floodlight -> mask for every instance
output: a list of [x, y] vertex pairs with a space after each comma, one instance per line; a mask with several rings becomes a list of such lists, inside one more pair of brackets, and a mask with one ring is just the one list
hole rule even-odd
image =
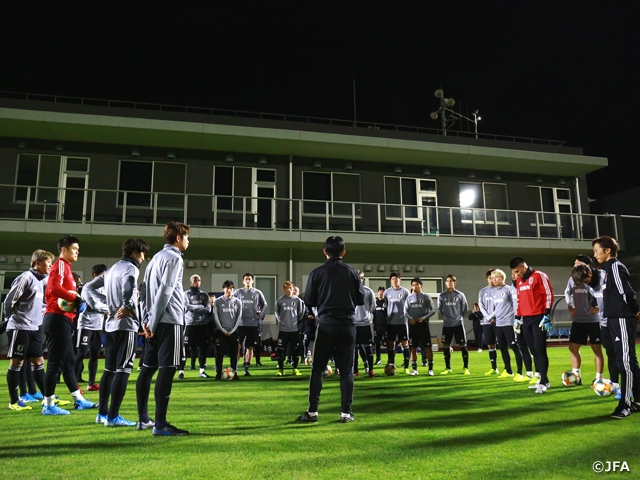
[[443, 90], [441, 89], [439, 89], [435, 91], [434, 95], [438, 98], [442, 98], [443, 96]]
[[438, 111], [435, 111], [430, 114], [431, 119], [436, 120], [438, 116]]

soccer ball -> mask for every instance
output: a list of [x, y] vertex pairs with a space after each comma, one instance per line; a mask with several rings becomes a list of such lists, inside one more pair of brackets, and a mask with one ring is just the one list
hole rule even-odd
[[312, 365], [312, 362], [313, 360], [311, 356], [307, 356], [306, 358], [305, 356], [305, 362], [304, 360], [305, 365], [310, 366]]
[[394, 364], [390, 363], [389, 363], [384, 367], [384, 371], [387, 376], [394, 376], [396, 373], [396, 368]]
[[234, 369], [229, 367], [227, 368], [225, 368], [222, 373], [222, 378], [225, 380], [231, 380], [235, 377], [236, 373]]
[[324, 371], [324, 376], [328, 376], [332, 375], [333, 371], [331, 366], [329, 365], [327, 365]]
[[563, 373], [561, 379], [563, 385], [568, 387], [572, 387], [576, 386], [579, 382], [580, 381], [580, 377], [572, 371], [568, 370]]
[[[75, 312], [76, 310], [75, 305], [74, 307], [74, 302], [70, 302], [62, 298], [58, 298], [58, 304], [60, 309], [65, 312]], [[68, 292], [73, 293], [78, 293], [76, 292], [71, 290]]]
[[608, 379], [601, 378], [593, 382], [592, 387], [596, 395], [602, 397], [606, 397], [612, 395], [613, 387], [612, 382]]

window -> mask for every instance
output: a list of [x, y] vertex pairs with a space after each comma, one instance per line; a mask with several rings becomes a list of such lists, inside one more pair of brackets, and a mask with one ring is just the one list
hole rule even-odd
[[182, 209], [184, 202], [184, 195], [186, 191], [186, 164], [166, 162], [121, 160], [120, 163], [117, 206], [123, 206], [124, 200], [124, 192], [127, 191], [127, 208], [134, 207], [153, 208], [153, 193], [157, 193], [158, 203], [157, 208], [170, 209]]
[[279, 296], [276, 286], [277, 277], [275, 276], [255, 275], [255, 282], [254, 284], [256, 289], [260, 290], [263, 294], [267, 303], [267, 310], [266, 314], [275, 314], [275, 305], [276, 301]]
[[404, 207], [404, 218], [422, 220], [426, 218], [424, 214], [424, 208], [417, 207], [437, 207], [437, 185], [435, 180], [397, 177], [391, 177], [387, 176], [384, 178], [385, 194], [385, 213], [386, 219], [402, 219], [402, 210]]
[[342, 216], [351, 217], [353, 212], [353, 204], [356, 203], [355, 214], [360, 215], [360, 206], [356, 204], [361, 201], [360, 175], [336, 172], [303, 172], [303, 200], [310, 200], [303, 203], [303, 214], [308, 215], [327, 215], [327, 202], [331, 202], [330, 207], [330, 214], [335, 217]]
[[23, 202], [27, 201], [27, 186], [42, 188], [31, 188], [29, 201], [39, 203], [58, 200], [58, 189], [60, 181], [60, 170], [62, 157], [58, 156], [30, 154], [19, 154], [17, 161], [16, 176], [15, 185], [20, 186], [14, 189], [14, 202]]
[[570, 189], [564, 188], [529, 186], [528, 188], [533, 201], [536, 206], [537, 211], [545, 212], [542, 216], [542, 221], [541, 225], [546, 226], [556, 226], [557, 214], [572, 214], [571, 193]]
[[[461, 221], [465, 223], [473, 221], [475, 216], [475, 223], [494, 223], [494, 212], [491, 210], [508, 210], [508, 200], [507, 185], [487, 182], [480, 183], [460, 182], [459, 187], [459, 195], [461, 211]], [[496, 212], [499, 224], [502, 218], [508, 223], [508, 218], [504, 212]]]
[[226, 166], [214, 166], [213, 195], [217, 197], [214, 201], [213, 209], [217, 208], [220, 211], [229, 211], [238, 213], [242, 213], [244, 205], [246, 202], [245, 213], [255, 213], [259, 207], [255, 197], [259, 197], [258, 184], [262, 186], [266, 184], [270, 185], [275, 184], [276, 172], [274, 169], [262, 169], [250, 167]]

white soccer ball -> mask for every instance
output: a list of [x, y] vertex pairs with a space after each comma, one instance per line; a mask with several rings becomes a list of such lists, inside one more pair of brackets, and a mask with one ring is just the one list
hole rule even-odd
[[236, 373], [234, 369], [229, 367], [227, 368], [225, 368], [222, 373], [222, 378], [225, 380], [231, 380], [235, 377]]
[[592, 388], [593, 388], [595, 394], [601, 397], [606, 397], [611, 395], [613, 391], [613, 387], [612, 383], [609, 379], [601, 378], [593, 382]]

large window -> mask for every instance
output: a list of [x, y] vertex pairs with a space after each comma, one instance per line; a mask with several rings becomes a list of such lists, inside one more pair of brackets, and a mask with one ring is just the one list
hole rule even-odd
[[[303, 190], [302, 194], [303, 200], [310, 200], [303, 202], [303, 214], [308, 215], [326, 215], [351, 217], [353, 210], [353, 206], [355, 202], [355, 215], [360, 216], [360, 208], [358, 204], [361, 200], [360, 175], [340, 172], [303, 172]], [[326, 202], [332, 202], [328, 213]]]
[[170, 209], [179, 209], [183, 207], [186, 188], [186, 164], [155, 161], [120, 160], [118, 195], [117, 206], [123, 206], [125, 196], [124, 192], [127, 192], [126, 199], [127, 208], [134, 207], [153, 208], [153, 194], [157, 194], [158, 202], [157, 208]]
[[[60, 183], [60, 173], [62, 157], [49, 155], [25, 154], [19, 154], [17, 161], [16, 176], [15, 185], [23, 186], [40, 187], [40, 188], [31, 188], [29, 201], [34, 202], [41, 203], [45, 201], [55, 201], [59, 198], [57, 189]], [[19, 202], [23, 202], [27, 200], [27, 188], [16, 187], [14, 191], [14, 201]]]
[[217, 197], [214, 201], [213, 210], [217, 207], [217, 211], [228, 211], [238, 213], [243, 213], [243, 204], [245, 213], [260, 213], [261, 208], [265, 202], [259, 199], [266, 199], [270, 202], [267, 207], [273, 203], [275, 192], [276, 170], [250, 167], [228, 166], [214, 166], [213, 195]]
[[[493, 223], [494, 217], [492, 210], [498, 210], [503, 211], [509, 208], [508, 201], [507, 184], [486, 182], [480, 183], [464, 182], [460, 182], [459, 187], [459, 198], [461, 210], [461, 216], [462, 222], [472, 222], [475, 216], [476, 223]], [[505, 212], [498, 212], [498, 221], [502, 220], [507, 220]]]
[[529, 186], [528, 189], [534, 205], [538, 211], [544, 212], [541, 224], [547, 226], [556, 226], [557, 214], [572, 214], [571, 191], [567, 188], [544, 187], [534, 186]]
[[404, 210], [404, 219], [426, 220], [425, 207], [437, 207], [437, 184], [435, 180], [385, 176], [384, 178], [385, 196], [385, 215], [387, 219], [399, 219], [403, 218], [403, 208]]

